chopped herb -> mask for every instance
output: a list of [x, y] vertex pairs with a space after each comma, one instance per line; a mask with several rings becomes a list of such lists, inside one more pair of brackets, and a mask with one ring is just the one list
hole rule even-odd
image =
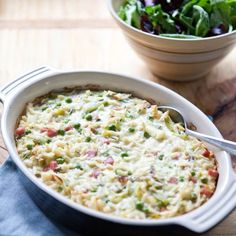
[[143, 211], [144, 205], [142, 202], [138, 202], [138, 204], [137, 202], [135, 206], [137, 210], [142, 211]]
[[69, 123], [70, 120], [69, 119], [65, 119], [64, 122], [65, 124]]
[[164, 154], [162, 154], [158, 157], [160, 159], [158, 160], [163, 160]]
[[74, 167], [77, 169], [83, 170], [83, 169], [80, 164], [78, 164]]
[[62, 105], [61, 103], [57, 103], [56, 106], [58, 107]]
[[202, 183], [207, 184], [208, 183], [208, 179], [206, 178], [202, 178], [201, 181]]
[[70, 116], [74, 111], [75, 113], [75, 109], [70, 109], [69, 114]]
[[165, 207], [169, 204], [169, 200], [165, 199], [156, 199], [158, 204], [159, 209], [160, 208]]
[[30, 158], [30, 154], [28, 153], [23, 155], [23, 160], [28, 159]]
[[43, 111], [44, 111], [49, 107], [45, 106], [47, 107], [43, 107], [42, 110]]
[[191, 176], [195, 176], [196, 174], [193, 170], [191, 173]]
[[62, 157], [58, 157], [60, 158], [56, 158], [58, 159], [56, 160], [58, 164], [63, 164], [65, 161], [66, 160]]
[[132, 172], [130, 171], [128, 171], [128, 175], [132, 175]]
[[106, 106], [104, 107], [109, 106], [109, 102], [105, 101], [104, 103], [103, 101], [103, 105]]
[[63, 189], [64, 188], [60, 186], [57, 188], [58, 192], [62, 192]]
[[125, 153], [121, 153], [121, 157], [128, 157], [129, 156], [127, 152], [123, 152]]
[[28, 150], [32, 150], [33, 149], [33, 145], [32, 144], [28, 144], [27, 147]]
[[149, 133], [145, 131], [144, 134], [145, 139], [146, 138], [150, 138], [151, 137]]
[[128, 130], [130, 133], [134, 133], [135, 132], [135, 128], [131, 128], [133, 127], [129, 128]]
[[133, 119], [135, 117], [131, 114], [129, 113], [125, 116], [128, 118]]
[[65, 135], [65, 131], [63, 130], [59, 130], [57, 131], [58, 135], [64, 136]]
[[86, 137], [85, 141], [88, 142], [92, 141], [91, 140], [91, 137]]
[[30, 130], [26, 130], [25, 133], [25, 135], [27, 135], [33, 132]]
[[152, 117], [150, 115], [148, 119], [151, 121], [153, 121], [155, 119]]
[[70, 98], [68, 98], [64, 101], [67, 103], [72, 103], [72, 99]]
[[48, 144], [51, 143], [52, 140], [50, 139], [49, 139], [46, 141]]
[[87, 121], [91, 121], [92, 119], [92, 114], [91, 116], [90, 114], [85, 117], [85, 118]]
[[117, 131], [117, 129], [115, 125], [110, 125], [109, 127], [108, 125], [108, 130]]
[[197, 194], [196, 193], [192, 193], [191, 196], [191, 201], [195, 202], [197, 199]]
[[96, 110], [97, 110], [98, 107], [95, 105], [88, 107], [86, 111], [87, 113], [91, 113]]
[[79, 123], [75, 124], [74, 123], [74, 128], [78, 130], [79, 128], [80, 130], [81, 124]]
[[180, 176], [179, 180], [181, 181], [179, 182], [184, 182], [184, 177], [182, 176]]
[[163, 186], [159, 185], [154, 187], [156, 188], [154, 189], [159, 190], [163, 188], [161, 187]]

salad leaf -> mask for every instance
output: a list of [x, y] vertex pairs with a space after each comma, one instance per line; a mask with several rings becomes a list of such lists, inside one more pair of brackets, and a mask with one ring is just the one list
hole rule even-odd
[[147, 0], [126, 0], [123, 6], [120, 7], [119, 14], [120, 18], [124, 20], [126, 23], [151, 34], [161, 35], [165, 37], [184, 38], [190, 38], [209, 37], [223, 34], [236, 29], [236, 0]]
[[198, 19], [197, 22], [195, 29], [195, 34], [196, 36], [200, 36], [202, 37], [206, 36], [210, 28], [209, 17], [206, 11], [201, 7], [197, 5], [195, 5], [193, 6], [194, 12], [194, 16]]
[[138, 4], [139, 3], [135, 0], [129, 0], [126, 6], [124, 7], [122, 6], [119, 11], [118, 14], [122, 20], [123, 20], [128, 24], [133, 26], [139, 29], [140, 27], [140, 3]]
[[[231, 23], [231, 9], [229, 4], [224, 0], [211, 0], [212, 4], [212, 12], [211, 16], [210, 21], [211, 26], [214, 26], [222, 24], [228, 29]], [[235, 12], [234, 14], [236, 14]]]
[[236, 0], [229, 0], [227, 1], [231, 9], [230, 18], [231, 23], [233, 27], [234, 30], [236, 27]]
[[176, 33], [176, 29], [174, 20], [172, 20], [170, 16], [162, 10], [161, 5], [159, 4], [155, 6], [147, 6], [145, 9], [146, 14], [149, 16], [154, 28], [159, 25], [161, 26], [161, 31], [171, 33]]

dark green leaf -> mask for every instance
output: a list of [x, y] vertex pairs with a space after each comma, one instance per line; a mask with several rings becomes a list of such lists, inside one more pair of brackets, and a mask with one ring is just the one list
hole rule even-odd
[[209, 17], [207, 12], [201, 7], [197, 5], [196, 5], [193, 7], [194, 11], [194, 16], [197, 16], [194, 18], [197, 18], [197, 23], [195, 29], [195, 35], [198, 36], [202, 37], [206, 36], [210, 28]]

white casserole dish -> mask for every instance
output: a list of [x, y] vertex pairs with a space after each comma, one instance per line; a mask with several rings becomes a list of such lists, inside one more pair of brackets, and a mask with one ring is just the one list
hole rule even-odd
[[77, 217], [88, 217], [93, 221], [100, 220], [103, 222], [111, 222], [119, 225], [138, 226], [152, 226], [175, 225], [180, 225], [199, 233], [208, 230], [219, 222], [236, 207], [236, 175], [233, 170], [230, 157], [226, 152], [220, 151], [216, 152], [216, 158], [218, 163], [219, 179], [215, 193], [209, 201], [199, 208], [187, 214], [173, 218], [156, 220], [135, 220], [120, 218], [102, 213], [77, 204], [54, 191], [42, 183], [34, 176], [29, 171], [18, 156], [15, 145], [14, 136], [15, 128], [18, 117], [22, 112], [27, 102], [32, 100], [53, 90], [61, 89], [65, 87], [72, 87], [79, 86], [88, 88], [94, 86], [119, 91], [130, 92], [139, 97], [146, 98], [150, 98], [163, 105], [169, 105], [178, 108], [184, 115], [187, 121], [191, 121], [197, 128], [198, 131], [217, 137], [222, 137], [217, 129], [214, 125], [199, 109], [182, 97], [174, 92], [162, 86], [152, 82], [115, 74], [109, 73], [90, 71], [84, 71], [64, 72], [58, 71], [49, 67], [41, 67], [24, 75], [0, 89], [0, 99], [4, 106], [1, 124], [3, 138], [12, 159], [20, 171], [23, 182], [27, 190], [39, 206], [44, 209], [43, 202], [47, 202], [47, 209], [51, 209], [49, 205], [54, 203], [53, 210], [56, 204], [58, 209], [56, 218], [61, 219], [68, 216], [68, 212], [72, 211], [73, 221]]

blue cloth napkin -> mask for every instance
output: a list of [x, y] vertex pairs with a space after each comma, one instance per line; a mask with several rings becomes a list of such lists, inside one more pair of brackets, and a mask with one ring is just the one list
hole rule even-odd
[[46, 235], [53, 236], [70, 236], [79, 235], [69, 230], [58, 225], [54, 222], [45, 216], [41, 210], [37, 207], [28, 195], [25, 190], [18, 177], [18, 173], [14, 164], [11, 160], [7, 160], [5, 164], [0, 168], [0, 235], [3, 236], [48, 236]]

